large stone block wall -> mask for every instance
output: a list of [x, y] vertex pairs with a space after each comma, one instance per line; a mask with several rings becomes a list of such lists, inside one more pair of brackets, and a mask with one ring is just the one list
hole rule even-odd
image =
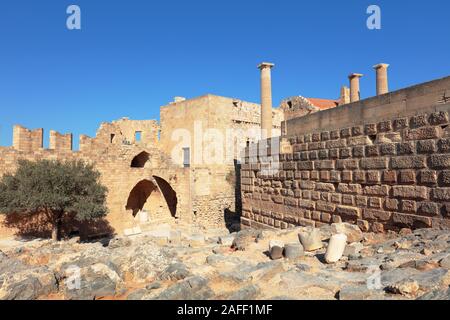
[[[247, 149], [246, 163], [242, 164], [241, 181], [243, 208], [241, 223], [245, 227], [263, 227], [286, 228], [294, 226], [316, 226], [342, 221], [357, 224], [364, 230], [379, 232], [409, 228], [435, 227], [450, 228], [450, 124], [449, 119], [450, 105], [435, 98], [444, 96], [450, 87], [448, 78], [437, 82], [433, 86], [413, 87], [414, 92], [422, 92], [414, 96], [415, 110], [385, 110], [394, 106], [387, 104], [379, 107], [379, 114], [390, 114], [389, 118], [373, 122], [368, 118], [364, 118], [365, 123], [357, 122], [362, 118], [354, 117], [353, 122], [339, 128], [326, 129], [327, 125], [316, 125], [317, 129], [307, 132], [290, 124], [293, 134], [287, 137], [291, 145], [290, 151], [281, 155], [270, 151], [266, 156], [263, 151], [258, 157], [250, 157]], [[278, 161], [279, 170], [273, 170], [274, 164], [266, 164], [267, 160]], [[340, 107], [332, 111], [339, 120]], [[307, 117], [293, 121], [308, 123]], [[387, 96], [379, 96], [378, 100], [385, 100]], [[418, 102], [422, 102], [423, 109], [418, 108]], [[320, 116], [320, 112], [313, 115], [315, 119]]]

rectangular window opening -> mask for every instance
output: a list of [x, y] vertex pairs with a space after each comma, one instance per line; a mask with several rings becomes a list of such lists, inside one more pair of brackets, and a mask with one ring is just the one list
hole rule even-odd
[[142, 132], [141, 131], [137, 131], [136, 133], [135, 131], [135, 142], [141, 142], [142, 134]]
[[183, 148], [183, 164], [185, 168], [190, 167], [190, 148]]

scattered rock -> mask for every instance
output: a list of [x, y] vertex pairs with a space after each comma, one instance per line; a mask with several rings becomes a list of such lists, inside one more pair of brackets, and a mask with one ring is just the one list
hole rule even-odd
[[385, 298], [384, 291], [378, 290], [368, 289], [367, 285], [361, 285], [357, 286], [344, 286], [339, 292], [339, 300], [381, 300]]
[[445, 258], [439, 261], [439, 263], [441, 267], [446, 269], [450, 269], [450, 255]]
[[52, 272], [46, 267], [40, 267], [20, 272], [14, 272], [13, 270], [5, 274], [0, 274], [0, 300], [33, 300], [57, 291], [57, 281], [53, 272]]
[[340, 260], [344, 252], [346, 246], [347, 240], [347, 236], [344, 234], [336, 234], [331, 237], [331, 238], [325, 254], [325, 261], [330, 264], [336, 262]]
[[319, 229], [314, 228], [310, 231], [306, 231], [302, 232], [299, 233], [299, 239], [301, 244], [302, 244], [305, 251], [314, 251], [323, 248], [322, 237]]
[[260, 288], [256, 285], [252, 284], [247, 286], [246, 286], [236, 292], [232, 294], [227, 298], [230, 300], [255, 300], [260, 292]]
[[415, 296], [417, 293], [419, 289], [419, 284], [415, 281], [406, 280], [406, 281], [401, 282], [393, 285], [387, 286], [385, 290], [389, 293], [396, 294], [400, 294], [408, 297]]
[[186, 278], [190, 276], [191, 274], [189, 270], [185, 264], [181, 263], [174, 263], [170, 265], [160, 274], [159, 278], [162, 280], [181, 280]]
[[284, 243], [280, 241], [275, 240], [271, 240], [269, 243], [269, 254], [271, 259], [273, 260], [277, 260], [282, 258], [283, 257]]
[[188, 278], [171, 286], [160, 293], [156, 298], [156, 300], [207, 300], [213, 297], [214, 293], [208, 285], [208, 280], [205, 278], [197, 276]]
[[147, 285], [146, 288], [148, 290], [153, 290], [161, 288], [161, 282], [157, 281], [156, 281], [154, 282], [153, 282]]
[[312, 269], [311, 268], [309, 265], [305, 264], [297, 264], [296, 267], [299, 271], [308, 272]]
[[347, 223], [335, 223], [331, 225], [331, 229], [334, 235], [335, 234], [344, 233], [347, 237], [347, 241], [350, 243], [357, 242], [361, 242], [363, 239], [363, 234], [359, 227], [356, 225], [351, 224]]
[[253, 242], [254, 244], [256, 240], [261, 233], [261, 231], [250, 229], [246, 229], [237, 233], [235, 239], [234, 239], [232, 247], [240, 251], [245, 251]]
[[291, 244], [286, 244], [284, 248], [284, 255], [286, 259], [293, 260], [297, 259], [300, 257], [304, 255], [304, 251], [303, 246], [299, 243], [289, 243]]
[[205, 239], [204, 235], [200, 234], [193, 234], [195, 235], [191, 235], [188, 239], [188, 242], [190, 247], [195, 248], [203, 246], [205, 243]]
[[132, 243], [132, 241], [130, 238], [122, 237], [120, 238], [115, 238], [111, 239], [108, 245], [109, 248], [112, 249], [123, 247], [130, 247]]
[[399, 233], [400, 236], [404, 236], [412, 234], [412, 230], [408, 228], [402, 228]]
[[450, 289], [446, 290], [438, 290], [432, 291], [423, 295], [416, 300], [450, 300]]
[[359, 242], [355, 242], [346, 246], [346, 247], [343, 254], [344, 256], [348, 256], [350, 259], [350, 256], [359, 256], [359, 254], [364, 247], [365, 246], [361, 243]]
[[219, 243], [222, 245], [230, 247], [233, 245], [234, 237], [233, 235], [228, 235], [226, 236], [220, 236], [219, 239]]
[[146, 289], [140, 289], [131, 293], [127, 296], [127, 300], [142, 300], [143, 297], [148, 293]]

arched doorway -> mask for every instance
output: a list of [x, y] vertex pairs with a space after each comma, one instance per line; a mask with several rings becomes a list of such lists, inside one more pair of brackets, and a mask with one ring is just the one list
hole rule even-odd
[[138, 224], [155, 223], [163, 223], [172, 221], [176, 217], [177, 201], [177, 197], [176, 193], [167, 181], [159, 177], [154, 177], [151, 179], [145, 179], [136, 184], [131, 191], [127, 200], [126, 209], [134, 218], [134, 222]]
[[150, 158], [150, 154], [144, 151], [140, 153], [132, 159], [131, 166], [133, 168], [143, 168], [147, 162]]

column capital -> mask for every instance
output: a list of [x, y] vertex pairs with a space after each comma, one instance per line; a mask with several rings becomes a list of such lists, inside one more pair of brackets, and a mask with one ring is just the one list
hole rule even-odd
[[389, 66], [389, 64], [384, 63], [380, 63], [372, 67], [375, 69], [375, 70], [381, 68], [388, 68]]
[[275, 65], [272, 63], [267, 62], [263, 62], [258, 65], [258, 69], [263, 70], [261, 69], [268, 68], [273, 68]]
[[359, 78], [363, 77], [363, 74], [357, 73], [351, 73], [348, 77], [350, 78], [348, 79]]

